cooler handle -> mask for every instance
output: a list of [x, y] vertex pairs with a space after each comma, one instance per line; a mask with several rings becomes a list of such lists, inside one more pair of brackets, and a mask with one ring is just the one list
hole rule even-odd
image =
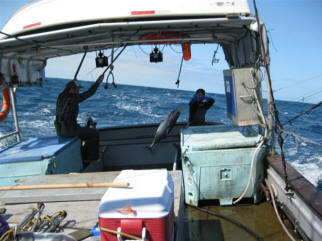
[[[117, 240], [119, 241], [123, 241], [121, 233], [121, 227], [118, 227], [117, 230]], [[142, 229], [142, 239], [141, 239], [142, 241], [146, 241], [146, 229], [144, 226]], [[124, 241], [137, 241], [135, 240], [127, 239]]]

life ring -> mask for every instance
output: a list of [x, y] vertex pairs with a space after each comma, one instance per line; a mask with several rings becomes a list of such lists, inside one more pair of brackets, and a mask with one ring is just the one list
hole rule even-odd
[[7, 116], [10, 110], [10, 99], [9, 88], [7, 87], [8, 88], [3, 88], [2, 91], [3, 102], [2, 107], [0, 114], [0, 122], [1, 122], [6, 119]]

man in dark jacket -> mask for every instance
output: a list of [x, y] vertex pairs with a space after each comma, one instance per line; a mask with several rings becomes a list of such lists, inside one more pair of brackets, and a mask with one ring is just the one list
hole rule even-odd
[[205, 96], [205, 90], [201, 89], [198, 89], [191, 100], [190, 99], [189, 108], [190, 106], [189, 113], [189, 125], [201, 125], [205, 124], [205, 116], [207, 111], [214, 103], [215, 102], [213, 98]]
[[79, 87], [74, 80], [67, 83], [65, 88], [63, 92], [59, 94], [56, 105], [56, 113], [55, 126], [57, 135], [61, 137], [73, 137], [77, 136], [81, 138], [81, 139], [85, 144], [82, 150], [82, 155], [83, 161], [87, 161], [96, 160], [99, 158], [99, 135], [97, 130], [92, 128], [86, 127], [80, 127], [77, 123], [77, 118], [79, 110], [79, 103], [85, 100], [94, 94], [102, 81], [103, 81], [104, 75], [100, 75], [97, 79], [95, 83], [86, 91], [82, 93], [79, 93]]

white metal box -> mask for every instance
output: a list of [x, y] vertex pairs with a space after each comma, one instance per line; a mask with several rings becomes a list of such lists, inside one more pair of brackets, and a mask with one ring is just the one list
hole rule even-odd
[[261, 92], [261, 75], [260, 71], [253, 68], [241, 68], [239, 69], [224, 70], [224, 77], [226, 97], [227, 111], [227, 116], [239, 126], [256, 125], [262, 123], [257, 103], [256, 98], [258, 98], [258, 102], [261, 106], [262, 101]]

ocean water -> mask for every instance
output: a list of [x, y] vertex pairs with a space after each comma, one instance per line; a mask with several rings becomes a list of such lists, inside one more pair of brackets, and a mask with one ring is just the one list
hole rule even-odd
[[[190, 91], [121, 85], [116, 88], [110, 87], [105, 90], [101, 84], [95, 95], [80, 104], [80, 109], [78, 120], [80, 124], [84, 124], [87, 118], [91, 117], [98, 123], [96, 127], [119, 126], [148, 123], [158, 123], [163, 119], [174, 109], [182, 106], [184, 109], [178, 121], [183, 122], [188, 121], [188, 103], [194, 92]], [[63, 89], [68, 80], [64, 79], [59, 79], [49, 78], [44, 82], [43, 87], [30, 87], [18, 88], [16, 95], [18, 118], [21, 131], [21, 136], [23, 140], [33, 137], [55, 135], [54, 124], [56, 99], [58, 95]], [[285, 151], [287, 161], [308, 179], [313, 185], [317, 186], [320, 191], [322, 191], [322, 148], [311, 144], [302, 142], [296, 143], [293, 138], [289, 137], [285, 141]], [[285, 125], [286, 129], [306, 138], [322, 143], [322, 108], [320, 107], [294, 121], [291, 125]], [[221, 122], [227, 124], [233, 123], [226, 116], [226, 103], [225, 96], [221, 94], [208, 94], [215, 99], [215, 104], [207, 113], [207, 121]], [[277, 106], [280, 113], [280, 118], [282, 123], [295, 116], [302, 111], [311, 106], [311, 104], [282, 101], [277, 101]], [[12, 112], [10, 113], [6, 120], [0, 123], [0, 136], [15, 130]], [[0, 141], [0, 149], [14, 142], [16, 138], [12, 137], [4, 141]], [[83, 91], [89, 88], [92, 82], [79, 81], [84, 88], [80, 90]]]

